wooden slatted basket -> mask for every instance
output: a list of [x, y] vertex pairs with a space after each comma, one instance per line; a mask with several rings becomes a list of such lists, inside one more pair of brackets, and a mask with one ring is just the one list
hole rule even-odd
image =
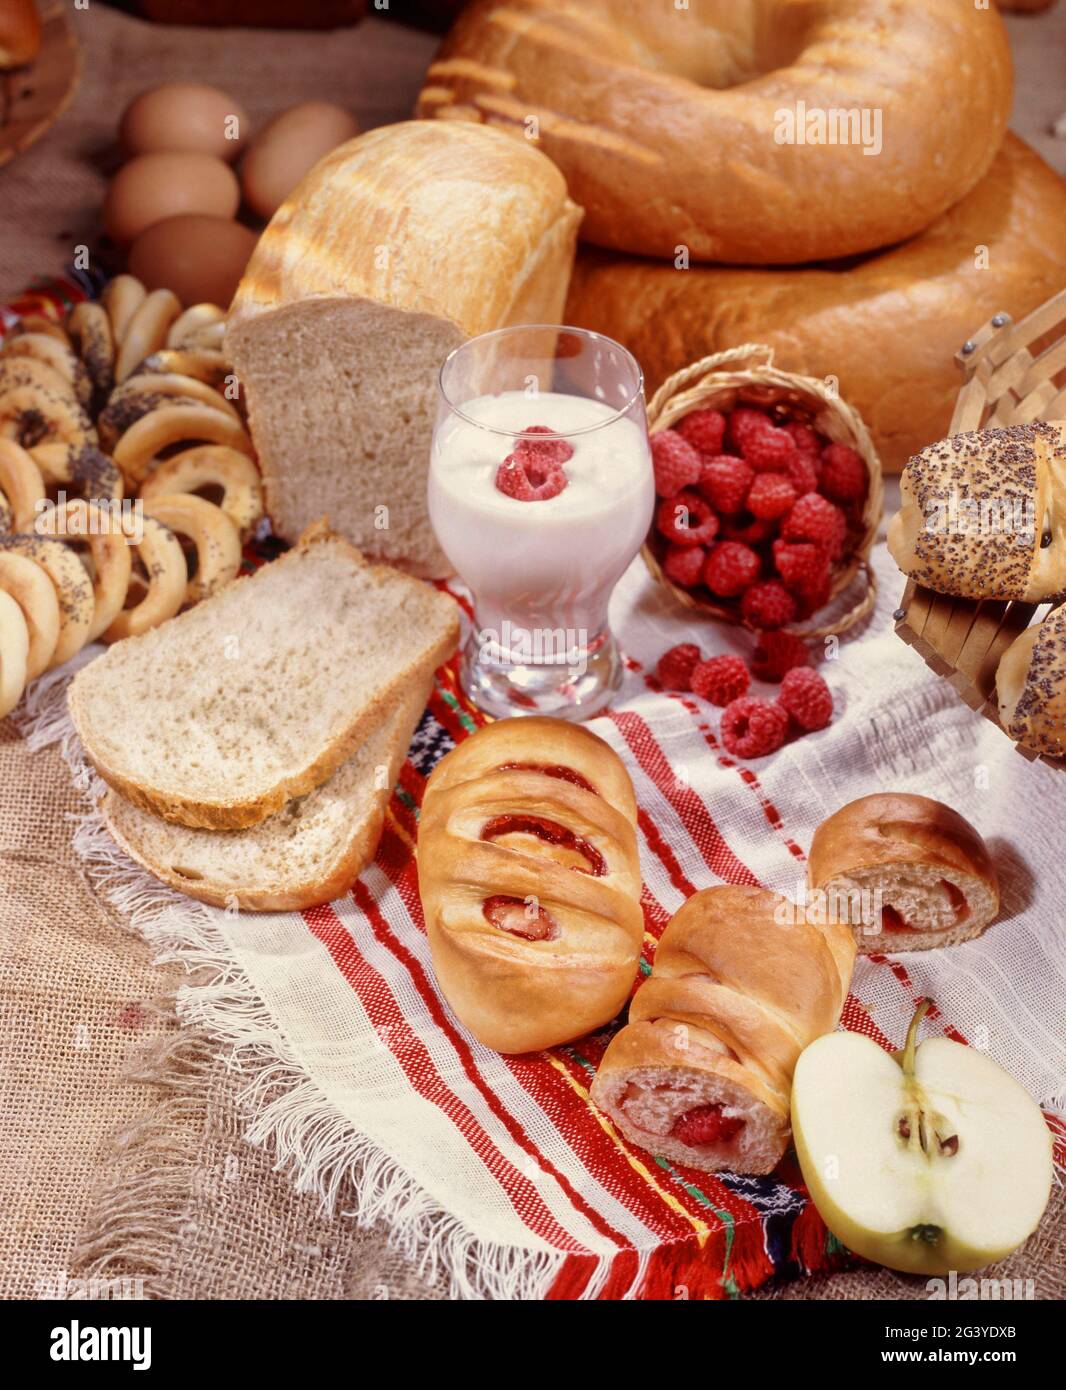
[[[948, 434], [1066, 418], [1066, 293], [1065, 289], [1016, 324], [1004, 313], [997, 314], [960, 348], [955, 360], [964, 377]], [[1042, 618], [1052, 605], [954, 598], [936, 593], [909, 580], [896, 616], [896, 632], [940, 676], [949, 681], [966, 703], [1000, 727], [995, 686], [996, 672], [1004, 652], [1038, 614]], [[1016, 743], [1016, 749], [1031, 761], [1039, 758], [1054, 768], [1066, 769], [1066, 759], [1055, 758]]]

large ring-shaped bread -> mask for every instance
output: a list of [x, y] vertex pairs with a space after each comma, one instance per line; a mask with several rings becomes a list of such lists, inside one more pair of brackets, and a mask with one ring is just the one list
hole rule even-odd
[[123, 608], [129, 587], [132, 567], [131, 545], [115, 509], [79, 499], [70, 499], [62, 507], [54, 508], [39, 517], [35, 530], [40, 535], [65, 538], [86, 543], [92, 556], [94, 612], [87, 640], [94, 641], [107, 630]]
[[130, 594], [143, 589], [143, 596], [133, 607], [124, 607], [103, 635], [105, 641], [112, 642], [126, 637], [139, 635], [178, 613], [185, 600], [188, 583], [188, 569], [182, 548], [172, 531], [152, 517], [145, 515], [140, 539], [133, 542], [144, 573], [144, 581], [137, 572], [131, 575]]
[[0, 438], [0, 503], [6, 501], [10, 512], [10, 528], [16, 532], [31, 530], [38, 510], [38, 505], [46, 496], [44, 482], [40, 468], [31, 455], [13, 440]]
[[92, 579], [74, 550], [62, 541], [33, 534], [0, 535], [0, 547], [25, 556], [41, 567], [51, 579], [58, 598], [60, 624], [58, 638], [50, 666], [59, 666], [76, 654], [88, 641], [95, 609]]
[[173, 374], [145, 374], [129, 377], [113, 391], [107, 405], [98, 417], [97, 427], [102, 445], [106, 448], [113, 448], [118, 439], [142, 417], [161, 406], [200, 404], [229, 415], [238, 423], [242, 423], [239, 412], [218, 390], [195, 378]]
[[185, 602], [195, 604], [234, 579], [239, 571], [241, 560], [241, 545], [239, 533], [228, 517], [214, 504], [192, 494], [163, 494], [142, 501], [144, 512], [175, 532], [188, 538], [196, 550], [196, 570], [186, 586]]
[[967, 193], [987, 171], [1004, 135], [1013, 92], [1008, 38], [996, 8], [967, 0], [894, 0], [890, 7], [867, 0], [700, 0], [692, 5], [660, 0], [478, 0], [463, 11], [429, 70], [416, 114], [484, 122], [534, 141], [564, 172], [572, 199], [585, 209], [582, 236], [598, 245], [648, 255], [748, 264], [786, 264], [839, 257], [891, 244], [917, 233]]
[[33, 680], [48, 668], [52, 662], [60, 634], [59, 602], [53, 583], [44, 569], [26, 556], [0, 547], [0, 586], [19, 604], [26, 622], [29, 639], [26, 667], [26, 680]]
[[177, 443], [213, 443], [225, 445], [254, 458], [254, 452], [251, 441], [242, 424], [229, 414], [203, 405], [168, 404], [139, 419], [123, 435], [113, 450], [114, 461], [128, 480], [141, 484], [156, 465], [162, 452]]
[[264, 513], [262, 482], [257, 467], [246, 455], [222, 445], [204, 445], [183, 451], [160, 464], [141, 487], [140, 497], [146, 500], [168, 493], [194, 493], [207, 488], [221, 490], [221, 498], [218, 505], [245, 539], [252, 531]]
[[29, 641], [28, 629], [21, 609], [16, 601], [4, 590], [0, 588], [0, 719], [4, 718], [14, 709], [21, 697], [26, 684]]

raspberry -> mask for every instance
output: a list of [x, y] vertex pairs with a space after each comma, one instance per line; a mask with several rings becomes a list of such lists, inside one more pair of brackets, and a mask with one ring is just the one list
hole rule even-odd
[[755, 517], [767, 520], [773, 520], [782, 516], [791, 510], [797, 498], [797, 491], [785, 475], [773, 473], [760, 473], [754, 480], [747, 498], [747, 508]]
[[722, 1104], [715, 1103], [693, 1108], [677, 1117], [669, 1136], [676, 1138], [684, 1145], [694, 1147], [712, 1143], [727, 1143], [744, 1127], [745, 1120], [738, 1116], [724, 1116]]
[[[557, 437], [549, 426], [536, 425], [523, 429], [516, 448], [517, 452], [531, 455], [545, 464], [553, 464], [560, 467], [572, 457], [574, 451], [572, 445], [564, 439]], [[549, 434], [552, 438], [544, 440], [529, 437]]]
[[755, 546], [777, 534], [778, 525], [772, 521], [753, 517], [746, 510], [740, 517], [728, 518], [723, 522], [720, 533], [722, 540], [737, 541], [749, 546]]
[[778, 580], [768, 580], [754, 584], [745, 591], [741, 603], [741, 612], [746, 622], [756, 630], [776, 629], [786, 625], [796, 617], [797, 607], [795, 599]]
[[658, 677], [664, 688], [688, 692], [692, 673], [700, 663], [702, 658], [700, 650], [694, 643], [678, 644], [662, 655], [658, 663], [657, 670]]
[[778, 703], [804, 731], [815, 731], [826, 727], [831, 721], [833, 713], [833, 697], [824, 679], [818, 672], [808, 667], [796, 667], [785, 673], [778, 698]]
[[865, 498], [868, 485], [868, 476], [866, 466], [861, 456], [852, 447], [839, 443], [831, 443], [822, 452], [820, 486], [822, 492], [828, 497], [840, 502], [856, 502]]
[[798, 452], [792, 438], [783, 430], [771, 425], [765, 429], [749, 431], [741, 447], [742, 456], [756, 472], [777, 472], [786, 473], [795, 462]]
[[516, 500], [527, 501], [547, 500], [561, 493], [570, 481], [561, 467], [552, 463], [548, 463], [519, 448], [501, 463], [496, 473], [495, 484], [497, 489]]
[[773, 542], [773, 552], [775, 565], [786, 587], [797, 593], [818, 592], [829, 576], [829, 562], [827, 552], [820, 546], [805, 542], [793, 542], [779, 539]]
[[721, 453], [726, 423], [724, 415], [719, 411], [712, 409], [699, 409], [684, 417], [677, 427], [678, 431], [683, 438], [703, 455], [717, 455]]
[[798, 500], [782, 525], [781, 536], [787, 540], [812, 542], [823, 547], [831, 559], [838, 557], [842, 550], [847, 531], [846, 517], [839, 508], [818, 493], [809, 493]]
[[706, 496], [721, 515], [734, 515], [744, 508], [745, 499], [755, 476], [751, 468], [741, 459], [731, 455], [719, 455], [703, 458], [698, 489]]
[[731, 443], [739, 449], [743, 449], [745, 441], [757, 433], [761, 433], [772, 428], [774, 423], [764, 411], [754, 408], [739, 406], [733, 409], [728, 418], [727, 431]]
[[788, 733], [789, 723], [788, 712], [780, 705], [765, 699], [747, 696], [734, 700], [724, 710], [721, 719], [721, 734], [724, 745], [730, 753], [743, 758], [764, 756], [775, 751], [782, 746]]
[[728, 541], [720, 543], [711, 552], [704, 567], [703, 580], [715, 595], [726, 598], [739, 595], [758, 578], [761, 568], [761, 560], [757, 553], [744, 543]]
[[651, 436], [650, 440], [656, 492], [662, 498], [672, 498], [684, 489], [692, 486], [698, 482], [701, 472], [701, 460], [695, 449], [675, 431], [667, 429]]
[[670, 545], [665, 554], [662, 566], [664, 574], [674, 583], [686, 589], [694, 587], [700, 583], [707, 552], [703, 545], [689, 546]]
[[725, 706], [746, 693], [750, 684], [750, 675], [743, 661], [735, 655], [719, 655], [699, 664], [691, 674], [690, 687], [693, 693], [719, 706]]
[[801, 639], [790, 633], [775, 630], [761, 633], [754, 651], [751, 664], [753, 674], [759, 679], [770, 682], [779, 682], [786, 672], [796, 667], [808, 665], [811, 659], [809, 650]]
[[798, 451], [787, 469], [787, 476], [797, 494], [801, 496], [813, 491], [818, 487], [819, 476], [817, 456]]
[[719, 519], [705, 499], [693, 491], [685, 490], [676, 495], [661, 501], [656, 514], [656, 523], [659, 531], [675, 544], [684, 545], [706, 544], [715, 538], [719, 529]]
[[815, 461], [819, 458], [822, 448], [820, 437], [810, 425], [797, 421], [786, 423], [783, 427], [793, 440], [799, 452], [811, 456]]

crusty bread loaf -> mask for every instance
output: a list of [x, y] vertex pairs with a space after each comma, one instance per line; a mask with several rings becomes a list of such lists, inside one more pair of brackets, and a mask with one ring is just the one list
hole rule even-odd
[[459, 17], [427, 75], [417, 114], [478, 121], [536, 139], [567, 177], [572, 194], [587, 209], [583, 237], [601, 246], [673, 260], [682, 246], [696, 260], [749, 264], [791, 264], [870, 251], [919, 233], [970, 190], [989, 168], [1006, 128], [1013, 93], [1009, 43], [999, 15], [972, 0], [894, 0], [890, 7], [867, 0], [703, 0], [691, 5], [668, 0], [474, 0]]
[[268, 509], [277, 532], [290, 540], [325, 510], [335, 528], [373, 557], [388, 559], [424, 577], [443, 576], [450, 569], [434, 539], [426, 511], [426, 481], [439, 367], [447, 353], [469, 336], [507, 324], [560, 321], [580, 211], [569, 199], [560, 172], [531, 145], [476, 126], [413, 121], [378, 129], [345, 144], [320, 161], [275, 215], [261, 239], [232, 305], [226, 344], [246, 394], [253, 437], [263, 469]]
[[1009, 134], [988, 174], [971, 193], [921, 235], [899, 247], [851, 263], [772, 270], [708, 267], [682, 270], [629, 257], [588, 251], [578, 256], [566, 312], [566, 321], [608, 334], [626, 345], [642, 364], [650, 393], [671, 373], [711, 353], [750, 342], [764, 342], [775, 348], [778, 367], [817, 377], [836, 376], [841, 396], [861, 413], [887, 471], [899, 472], [912, 454], [947, 433], [961, 380], [953, 357], [970, 334], [1000, 310], [1020, 318], [1062, 288], [1066, 251], [1066, 183], [1017, 137]]
[[381, 834], [387, 804], [429, 692], [432, 677], [421, 680], [323, 784], [259, 824], [244, 830], [207, 830], [172, 824], [136, 806], [111, 789], [102, 798], [102, 812], [110, 833], [131, 856], [166, 884], [204, 902], [255, 911], [295, 910], [330, 901], [340, 896], [373, 857]]
[[861, 953], [897, 952], [947, 946], [977, 937], [999, 912], [999, 887], [996, 869], [982, 837], [968, 821], [949, 806], [930, 798], [910, 793], [874, 793], [849, 803], [822, 822], [813, 836], [808, 865], [810, 887], [825, 896], [812, 909], [848, 923]]
[[1051, 611], [1040, 623], [1029, 627], [1017, 637], [1001, 658], [996, 675], [996, 684], [1001, 724], [1010, 736], [1025, 746], [1056, 758], [1066, 756], [1066, 604]]
[[158, 628], [120, 642], [77, 674], [69, 690], [69, 709], [88, 756], [104, 779], [137, 806], [184, 825], [234, 830], [256, 824], [325, 781], [408, 690], [454, 651], [459, 635], [458, 608], [450, 597], [389, 567], [369, 565], [347, 542], [328, 534], [307, 538], [299, 547]]

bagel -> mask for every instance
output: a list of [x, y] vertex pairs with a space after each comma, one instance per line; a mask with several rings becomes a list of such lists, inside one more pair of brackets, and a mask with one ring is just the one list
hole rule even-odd
[[177, 349], [165, 348], [148, 356], [136, 368], [137, 374], [173, 374], [196, 378], [221, 392], [228, 384], [233, 374], [232, 369], [221, 351], [203, 348], [189, 348]]
[[143, 596], [134, 605], [123, 608], [103, 634], [104, 640], [109, 643], [126, 637], [139, 635], [178, 613], [185, 600], [189, 578], [184, 552], [171, 530], [154, 518], [145, 516], [141, 539], [133, 544], [144, 574], [132, 573], [127, 598], [143, 589]]
[[578, 256], [563, 321], [616, 338], [632, 352], [644, 370], [649, 397], [669, 374], [712, 353], [754, 341], [772, 346], [779, 368], [819, 378], [836, 378], [841, 396], [863, 416], [886, 471], [899, 472], [911, 455], [947, 434], [960, 382], [954, 357], [968, 336], [999, 311], [1020, 318], [1062, 289], [1066, 257], [1066, 183], [1017, 137], [1009, 134], [992, 168], [976, 189], [923, 235], [902, 246], [846, 266], [779, 269], [695, 268], [683, 271], [633, 258], [586, 250]]
[[77, 400], [72, 383], [54, 366], [37, 357], [18, 355], [0, 356], [0, 392], [22, 387], [30, 387], [43, 390], [48, 394], [82, 409]]
[[12, 330], [12, 336], [18, 336], [25, 333], [39, 333], [47, 335], [68, 346], [72, 346], [71, 340], [64, 326], [52, 319], [40, 314], [24, 315]]
[[56, 445], [42, 445], [36, 450], [34, 456], [44, 480], [49, 484], [75, 487], [79, 489], [84, 500], [121, 500], [124, 495], [124, 483], [122, 475], [110, 457], [93, 445], [74, 446]]
[[71, 499], [61, 506], [44, 513], [38, 518], [34, 531], [38, 535], [87, 542], [92, 560], [94, 611], [87, 640], [94, 641], [108, 629], [123, 608], [130, 583], [132, 563], [130, 541], [120, 525], [116, 524], [97, 504], [80, 499]]
[[10, 513], [9, 530], [24, 531], [32, 528], [39, 504], [46, 496], [44, 481], [39, 467], [31, 455], [13, 440], [0, 438], [0, 502], [5, 502]]
[[60, 624], [58, 638], [51, 662], [52, 668], [61, 665], [77, 653], [88, 641], [95, 608], [92, 581], [87, 571], [74, 550], [61, 541], [32, 534], [20, 534], [0, 537], [0, 546], [26, 557], [41, 567], [49, 577], [57, 594]]
[[92, 397], [92, 384], [85, 366], [71, 348], [50, 335], [41, 333], [24, 333], [9, 338], [0, 349], [0, 361], [24, 357], [41, 362], [55, 371], [58, 376], [68, 383], [75, 398], [83, 409], [89, 409]]
[[220, 306], [208, 303], [192, 305], [171, 324], [167, 337], [166, 347], [175, 349], [192, 348], [221, 348], [226, 324], [226, 313]]
[[201, 404], [221, 411], [241, 423], [240, 412], [214, 388], [195, 378], [170, 374], [139, 374], [128, 378], [112, 392], [110, 399], [98, 418], [97, 427], [101, 442], [106, 447], [113, 447], [124, 432], [145, 415], [163, 405], [178, 404]]
[[28, 629], [21, 609], [16, 601], [0, 587], [0, 718], [6, 717], [18, 703], [26, 686], [29, 643]]
[[586, 210], [581, 237], [603, 247], [672, 260], [686, 247], [689, 259], [750, 264], [788, 264], [864, 253], [919, 233], [973, 188], [989, 168], [1004, 135], [1013, 95], [1008, 37], [998, 13], [968, 0], [895, 0], [890, 8], [864, 0], [704, 0], [692, 5], [659, 0], [475, 0], [459, 17], [427, 74], [415, 115], [482, 122], [535, 141], [564, 173], [572, 199]]
[[101, 293], [100, 301], [109, 318], [113, 341], [119, 343], [123, 340], [132, 317], [148, 295], [146, 288], [140, 280], [130, 274], [119, 274], [108, 282]]
[[189, 494], [164, 494], [143, 500], [143, 509], [146, 516], [154, 518], [170, 530], [186, 537], [192, 542], [196, 553], [195, 572], [187, 584], [185, 602], [193, 605], [235, 579], [241, 564], [241, 546], [239, 534], [235, 526], [219, 507], [199, 497]]
[[68, 318], [67, 327], [75, 348], [86, 367], [94, 389], [94, 403], [99, 406], [106, 399], [114, 383], [115, 343], [109, 316], [102, 304], [95, 302], [83, 302], [75, 307]]
[[46, 387], [27, 385], [0, 388], [0, 437], [13, 439], [33, 454], [40, 445], [59, 443], [79, 448], [96, 443], [96, 430], [71, 396], [66, 398]]
[[0, 549], [0, 587], [18, 603], [26, 623], [29, 641], [26, 663], [26, 681], [32, 680], [45, 671], [51, 663], [59, 640], [60, 628], [59, 604], [56, 590], [46, 571], [31, 559], [12, 550]]
[[233, 524], [243, 539], [249, 536], [264, 513], [262, 485], [258, 469], [246, 455], [222, 445], [205, 445], [184, 451], [162, 462], [141, 487], [139, 496], [145, 500], [165, 494], [194, 494], [203, 489], [219, 489], [222, 495], [217, 505]]
[[157, 464], [162, 451], [178, 443], [211, 443], [222, 444], [254, 458], [251, 441], [242, 424], [222, 411], [200, 405], [169, 404], [148, 414], [132, 425], [122, 436], [113, 449], [114, 461], [128, 479], [140, 484]]
[[166, 345], [168, 328], [181, 313], [180, 301], [170, 290], [157, 289], [147, 295], [130, 317], [121, 341], [116, 350], [114, 373], [116, 383], [120, 383], [129, 376], [143, 359]]

